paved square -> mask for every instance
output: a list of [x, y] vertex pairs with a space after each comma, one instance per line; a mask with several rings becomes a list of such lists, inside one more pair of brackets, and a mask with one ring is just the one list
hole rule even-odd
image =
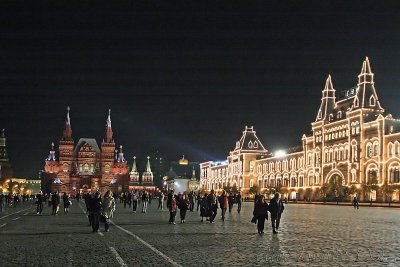
[[50, 208], [46, 207], [42, 215], [35, 215], [34, 206], [28, 205], [7, 209], [5, 214], [0, 216], [0, 233], [2, 248], [0, 262], [13, 266], [324, 266], [400, 266], [399, 240], [400, 210], [393, 208], [361, 208], [357, 210], [347, 206], [334, 206], [286, 204], [279, 235], [272, 235], [270, 221], [266, 222], [266, 230], [264, 235], [257, 234], [256, 226], [250, 223], [253, 203], [244, 203], [242, 213], [238, 214], [235, 210], [227, 215], [226, 221], [222, 223], [219, 212], [215, 223], [201, 222], [198, 213], [188, 211], [186, 224], [168, 225], [168, 211], [160, 211], [156, 209], [158, 203], [152, 202], [147, 213], [133, 213], [119, 204], [109, 232], [104, 232], [102, 225], [100, 234], [92, 233], [83, 210], [84, 203], [74, 201], [69, 215], [50, 216]]

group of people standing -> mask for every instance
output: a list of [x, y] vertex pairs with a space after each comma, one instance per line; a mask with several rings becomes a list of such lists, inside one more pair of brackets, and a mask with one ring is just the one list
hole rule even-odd
[[70, 195], [65, 192], [63, 193], [61, 197], [59, 192], [55, 192], [51, 194], [47, 195], [44, 194], [40, 191], [41, 192], [36, 195], [36, 202], [35, 200], [37, 214], [39, 215], [43, 213], [44, 203], [48, 202], [48, 206], [53, 208], [52, 209], [52, 215], [58, 215], [61, 202], [62, 200], [63, 204], [63, 210], [65, 215], [69, 213], [69, 208], [72, 203], [71, 198], [70, 200]]
[[270, 200], [269, 204], [266, 202], [263, 195], [256, 195], [253, 213], [253, 217], [251, 221], [254, 223], [257, 223], [257, 229], [259, 234], [264, 234], [264, 228], [265, 220], [268, 220], [268, 211], [271, 215], [271, 223], [273, 234], [277, 234], [280, 224], [281, 215], [284, 210], [284, 206], [279, 193], [275, 193], [273, 198]]
[[110, 220], [113, 216], [116, 207], [115, 203], [115, 199], [113, 196], [112, 192], [108, 190], [102, 198], [101, 194], [98, 192], [96, 192], [85, 196], [85, 201], [87, 209], [88, 214], [89, 224], [92, 228], [92, 232], [98, 232], [100, 223], [102, 221], [105, 225], [105, 232], [109, 232]]

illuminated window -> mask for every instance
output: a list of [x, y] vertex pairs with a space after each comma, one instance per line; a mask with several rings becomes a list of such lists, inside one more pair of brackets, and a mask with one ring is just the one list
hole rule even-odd
[[108, 173], [110, 172], [110, 166], [111, 165], [107, 164], [105, 166], [105, 172]]
[[375, 106], [376, 100], [374, 96], [372, 94], [369, 100], [370, 107], [371, 106]]
[[89, 172], [89, 165], [88, 164], [84, 164], [84, 172]]
[[373, 150], [374, 156], [378, 156], [379, 152], [379, 146], [378, 142], [375, 142], [373, 148]]
[[94, 172], [94, 164], [91, 164], [90, 167], [90, 171], [93, 172]]
[[79, 168], [80, 172], [83, 172], [83, 165], [81, 164], [80, 163]]
[[69, 164], [65, 163], [63, 165], [63, 171], [66, 172], [68, 171], [68, 165]]

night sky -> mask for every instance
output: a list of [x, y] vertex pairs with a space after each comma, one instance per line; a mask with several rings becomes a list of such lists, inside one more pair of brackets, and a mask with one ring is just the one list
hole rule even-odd
[[6, 128], [8, 149], [15, 177], [37, 177], [38, 170], [42, 169], [52, 141], [58, 144], [63, 130], [67, 105], [71, 107], [70, 115], [75, 143], [82, 137], [94, 137], [100, 143], [104, 135], [106, 119], [110, 108], [116, 145], [123, 144], [126, 158], [130, 164], [135, 154], [140, 160], [157, 149], [166, 159], [176, 160], [184, 154], [192, 161], [224, 160], [241, 135], [245, 125], [253, 125], [265, 147], [271, 151], [298, 145], [303, 133], [308, 134], [318, 111], [322, 91], [328, 74], [332, 75], [334, 87], [338, 92], [355, 86], [365, 56], [369, 56], [380, 101], [386, 111], [400, 118], [400, 5], [386, 1], [286, 1], [225, 1], [182, 1], [172, 5], [166, 1], [121, 1], [59, 2], [55, 5], [44, 1], [3, 1], [0, 6], [0, 128]]

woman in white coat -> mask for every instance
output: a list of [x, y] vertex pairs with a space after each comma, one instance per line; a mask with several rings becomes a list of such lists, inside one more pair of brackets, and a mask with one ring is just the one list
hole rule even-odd
[[112, 197], [112, 192], [108, 190], [105, 195], [102, 202], [102, 214], [105, 218], [105, 231], [107, 232], [109, 231], [110, 219], [111, 218], [113, 217], [113, 213], [115, 210], [115, 200], [113, 196]]

